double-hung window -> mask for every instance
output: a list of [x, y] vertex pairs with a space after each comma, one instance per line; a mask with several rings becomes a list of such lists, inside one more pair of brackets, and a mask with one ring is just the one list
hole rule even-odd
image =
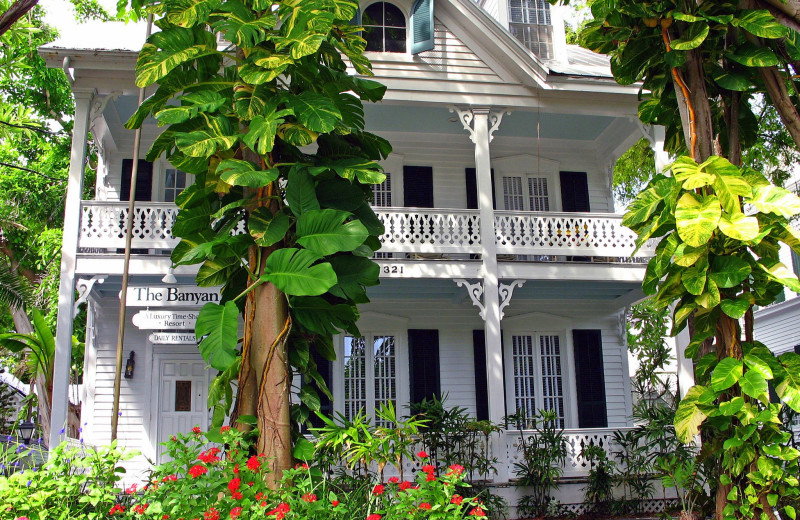
[[511, 175], [502, 177], [502, 187], [504, 206], [506, 210], [517, 211], [551, 211], [553, 206], [551, 198], [552, 187], [548, 177], [544, 176], [528, 175]]
[[557, 427], [564, 428], [566, 423], [564, 380], [564, 368], [562, 336], [554, 333], [536, 333], [532, 334], [515, 334], [510, 336], [510, 364], [507, 368], [506, 380], [509, 402], [514, 404], [512, 412], [520, 412], [523, 428], [532, 428], [535, 417], [541, 409], [554, 413]]
[[177, 195], [181, 193], [186, 186], [186, 173], [182, 171], [171, 168], [166, 168], [164, 176], [164, 202], [172, 202], [176, 200]]
[[349, 421], [362, 410], [373, 424], [384, 425], [382, 421], [377, 419], [375, 412], [383, 404], [391, 403], [396, 410], [398, 406], [398, 360], [396, 339], [394, 335], [384, 334], [367, 334], [362, 337], [344, 336], [343, 341], [342, 359], [343, 365], [343, 402], [340, 410]]
[[509, 0], [509, 28], [511, 33], [526, 47], [540, 58], [545, 59], [551, 59], [553, 54], [552, 29], [550, 6], [547, 0]]

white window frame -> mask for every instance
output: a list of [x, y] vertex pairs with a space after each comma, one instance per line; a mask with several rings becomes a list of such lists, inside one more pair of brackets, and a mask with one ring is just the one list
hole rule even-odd
[[512, 211], [506, 207], [503, 181], [504, 177], [521, 177], [523, 201], [523, 209], [518, 211], [534, 211], [530, 205], [529, 178], [543, 178], [547, 180], [549, 209], [547, 212], [560, 212], [562, 207], [561, 200], [560, 175], [559, 177], [560, 166], [558, 162], [525, 154], [493, 160], [493, 166], [495, 170], [495, 191], [497, 195], [499, 209]]
[[411, 56], [411, 46], [413, 42], [412, 28], [410, 24], [410, 12], [413, 1], [403, 0], [398, 1], [392, 0], [374, 0], [360, 5], [360, 14], [364, 12], [367, 8], [373, 4], [382, 2], [391, 4], [398, 8], [402, 13], [405, 19], [406, 41], [406, 47], [405, 52], [371, 51], [365, 51], [370, 55], [393, 56]]
[[[368, 349], [366, 365], [367, 369], [367, 416], [372, 424], [375, 424], [374, 405], [374, 377], [372, 353], [372, 338], [379, 336], [394, 336], [395, 340], [396, 410], [398, 417], [407, 415], [410, 397], [409, 380], [409, 366], [407, 341], [408, 333], [408, 319], [368, 312], [362, 314], [359, 324], [359, 329], [362, 337], [368, 338]], [[333, 409], [335, 413], [344, 415], [344, 340], [350, 334], [339, 334], [334, 339], [337, 358], [333, 365], [332, 394], [334, 398]]]
[[568, 330], [558, 330], [543, 328], [532, 330], [528, 328], [514, 328], [503, 331], [503, 340], [505, 363], [505, 383], [507, 410], [508, 415], [516, 413], [516, 399], [514, 379], [513, 346], [513, 336], [531, 336], [534, 350], [534, 395], [536, 412], [544, 408], [544, 394], [542, 364], [540, 341], [541, 336], [558, 336], [559, 342], [563, 406], [564, 428], [571, 428], [575, 423], [573, 397], [571, 356], [572, 346], [569, 337]]

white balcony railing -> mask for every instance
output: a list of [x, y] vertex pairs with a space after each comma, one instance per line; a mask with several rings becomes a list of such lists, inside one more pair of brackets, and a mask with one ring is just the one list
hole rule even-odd
[[[590, 429], [564, 429], [564, 439], [566, 443], [567, 453], [562, 477], [569, 477], [586, 476], [590, 470], [589, 463], [580, 455], [584, 448], [592, 445], [602, 447], [613, 460], [613, 452], [620, 450], [614, 441], [614, 431], [625, 432], [633, 428], [592, 428]], [[508, 430], [504, 432], [508, 458], [508, 466], [513, 475], [514, 464], [523, 462], [522, 453], [520, 449], [520, 432], [516, 430]], [[523, 431], [522, 435], [526, 437], [534, 435], [533, 431]]]
[[[625, 258], [633, 251], [636, 235], [621, 224], [621, 216], [612, 214], [568, 213], [545, 213], [497, 211], [495, 215], [495, 236], [498, 254], [602, 257]], [[381, 238], [383, 246], [381, 251], [389, 253], [454, 254], [477, 254], [481, 251], [480, 220], [478, 210], [406, 208], [376, 208], [377, 217], [384, 223], [385, 231]], [[78, 248], [85, 253], [115, 253], [125, 245], [124, 233], [128, 215], [128, 203], [115, 201], [83, 201], [81, 205], [81, 226]], [[172, 203], [146, 202], [136, 204], [133, 222], [133, 249], [173, 249], [179, 241], [170, 234], [179, 209]], [[637, 252], [637, 257], [652, 256], [652, 247], [646, 245]]]
[[[629, 257], [635, 248], [636, 234], [622, 225], [622, 216], [614, 214], [592, 213], [556, 213], [495, 211], [495, 230], [498, 254], [564, 255], [614, 257]], [[637, 252], [636, 257], [652, 256], [653, 252], [648, 243]]]

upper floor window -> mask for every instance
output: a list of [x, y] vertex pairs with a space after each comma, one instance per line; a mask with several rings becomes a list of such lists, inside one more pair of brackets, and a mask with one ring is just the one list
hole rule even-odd
[[398, 7], [388, 2], [377, 2], [367, 6], [362, 15], [361, 24], [364, 28], [363, 37], [367, 40], [366, 51], [406, 53], [406, 20], [404, 15]]
[[392, 207], [392, 201], [391, 174], [390, 172], [384, 172], [386, 176], [385, 181], [372, 187], [373, 191], [373, 198], [372, 205], [375, 207]]
[[[530, 176], [526, 177], [522, 176], [502, 176], [502, 184], [504, 205], [506, 210], [521, 211], [550, 211], [551, 208], [547, 177]], [[526, 181], [527, 183], [527, 191], [523, 188]]]
[[509, 30], [519, 41], [540, 58], [545, 59], [552, 59], [552, 31], [549, 0], [509, 0]]
[[177, 196], [186, 186], [186, 176], [185, 172], [175, 169], [169, 168], [165, 170], [164, 181], [164, 202], [174, 202]]

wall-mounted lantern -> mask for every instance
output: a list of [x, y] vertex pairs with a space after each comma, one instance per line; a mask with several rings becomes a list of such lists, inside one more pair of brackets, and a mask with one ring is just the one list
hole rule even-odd
[[133, 378], [135, 366], [135, 360], [134, 362], [135, 352], [131, 351], [128, 359], [125, 366], [124, 377], [128, 379]]

